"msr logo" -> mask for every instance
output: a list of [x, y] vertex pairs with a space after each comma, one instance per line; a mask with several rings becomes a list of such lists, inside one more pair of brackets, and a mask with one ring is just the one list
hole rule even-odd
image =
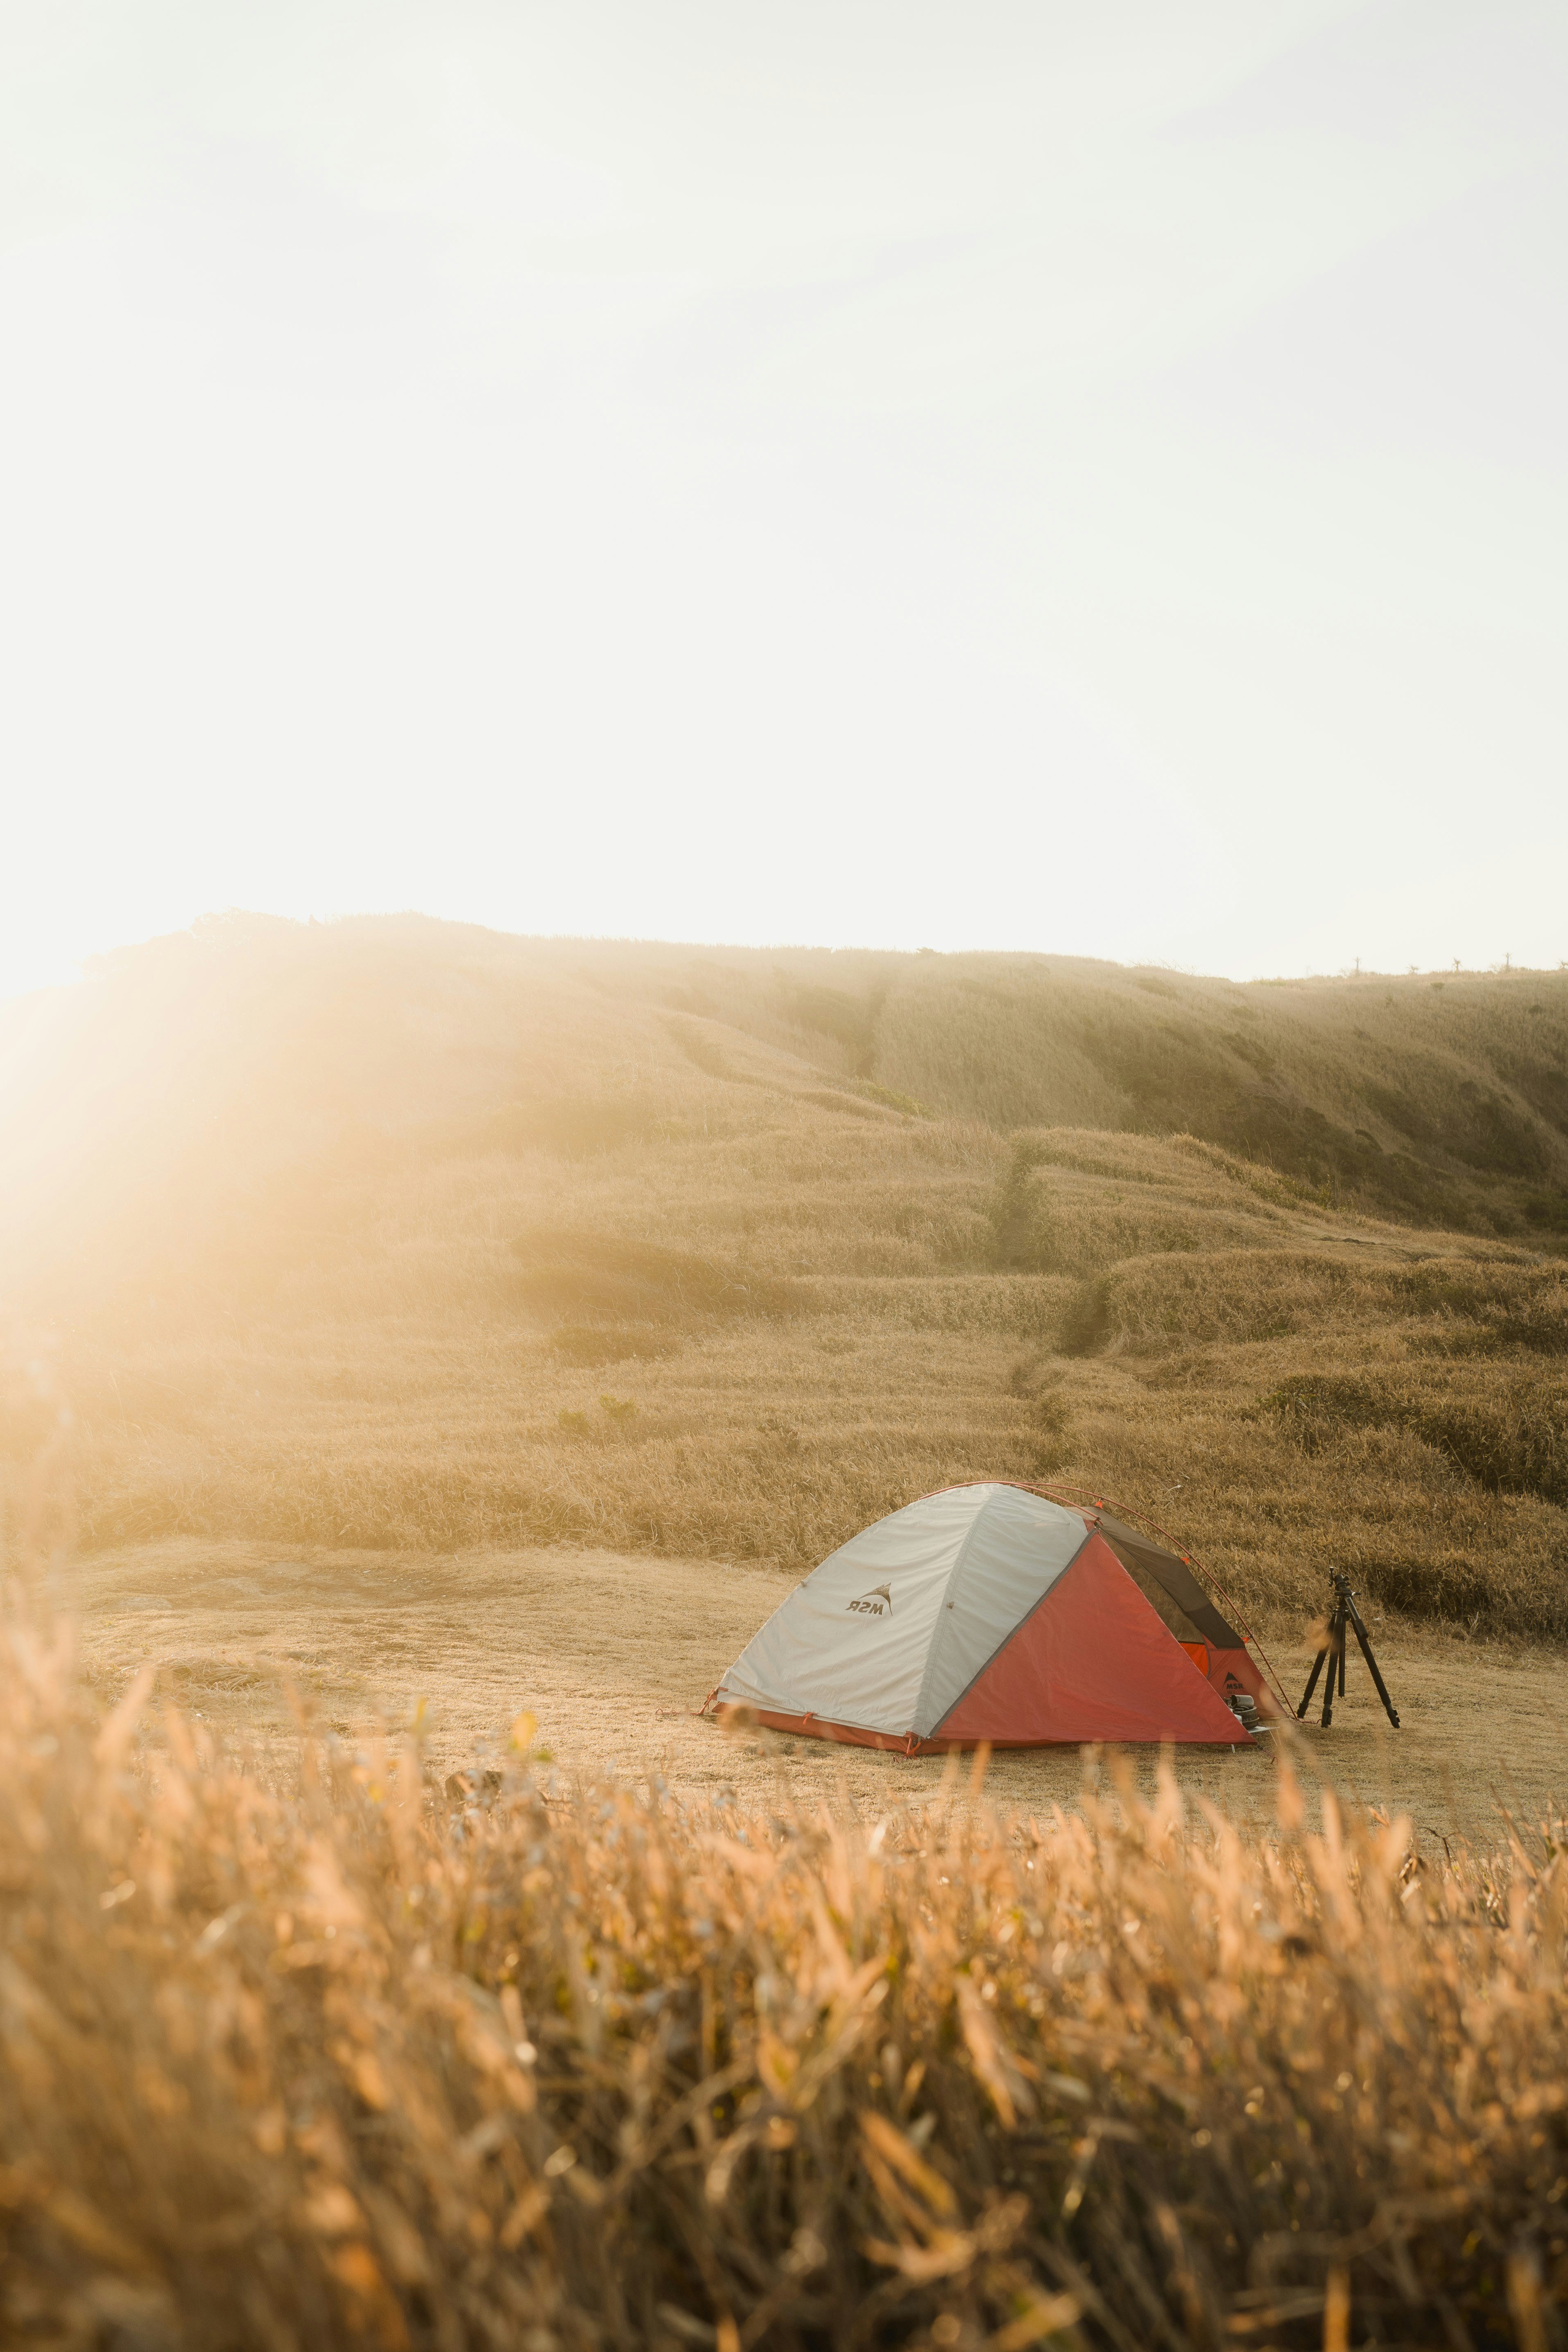
[[892, 1614], [892, 1603], [889, 1587], [885, 1583], [868, 1593], [850, 1601], [847, 1606], [848, 1612], [867, 1614], [879, 1617]]

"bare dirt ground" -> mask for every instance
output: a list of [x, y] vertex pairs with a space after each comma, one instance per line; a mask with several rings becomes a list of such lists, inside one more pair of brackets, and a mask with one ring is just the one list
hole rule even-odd
[[[350, 1737], [378, 1720], [401, 1727], [424, 1700], [431, 1759], [446, 1769], [474, 1760], [529, 1709], [563, 1776], [659, 1776], [676, 1794], [757, 1809], [845, 1799], [872, 1813], [926, 1800], [941, 1786], [944, 1763], [761, 1733], [728, 1735], [693, 1712], [793, 1580], [759, 1569], [569, 1549], [443, 1556], [303, 1549], [241, 1542], [171, 1541], [99, 1555], [63, 1573], [53, 1597], [78, 1620], [83, 1664], [108, 1696], [145, 1662], [156, 1666], [159, 1690], [219, 1728], [269, 1738], [288, 1730], [301, 1702], [320, 1725]], [[1461, 1639], [1381, 1622], [1373, 1633], [1403, 1725], [1389, 1729], [1358, 1654], [1327, 1734], [1313, 1721], [1299, 1734], [1304, 1779], [1323, 1776], [1352, 1801], [1409, 1812], [1423, 1843], [1460, 1837], [1489, 1844], [1502, 1832], [1502, 1811], [1531, 1825], [1568, 1793], [1568, 1662], [1560, 1652]], [[1178, 1779], [1243, 1822], [1271, 1816], [1270, 1742], [1252, 1752], [1175, 1751]], [[1004, 1809], [1026, 1812], [1073, 1801], [1084, 1780], [1084, 1754], [1069, 1748], [996, 1754], [986, 1793]], [[1305, 1628], [1273, 1632], [1269, 1653], [1294, 1702], [1311, 1658]], [[1155, 1754], [1135, 1752], [1138, 1778], [1152, 1781]]]

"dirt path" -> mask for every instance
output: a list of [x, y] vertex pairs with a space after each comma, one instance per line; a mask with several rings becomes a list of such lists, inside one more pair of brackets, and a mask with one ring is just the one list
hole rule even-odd
[[[530, 1708], [563, 1773], [658, 1773], [677, 1790], [711, 1798], [730, 1790], [742, 1807], [846, 1794], [876, 1811], [931, 1794], [943, 1764], [766, 1734], [732, 1738], [691, 1714], [790, 1581], [755, 1569], [590, 1551], [552, 1550], [437, 1558], [186, 1541], [106, 1554], [73, 1569], [58, 1597], [79, 1618], [85, 1666], [112, 1686], [146, 1660], [159, 1667], [160, 1686], [215, 1725], [268, 1736], [289, 1727], [290, 1681], [328, 1725], [350, 1735], [376, 1717], [399, 1725], [425, 1699], [433, 1756], [447, 1768], [466, 1761]], [[1568, 1793], [1568, 1663], [1558, 1652], [1520, 1651], [1378, 1628], [1377, 1645], [1404, 1726], [1389, 1730], [1358, 1655], [1329, 1733], [1310, 1725], [1301, 1735], [1307, 1757], [1351, 1799], [1410, 1811], [1423, 1841], [1495, 1835], [1501, 1804], [1527, 1822]], [[1272, 1771], [1265, 1754], [1178, 1750], [1178, 1777], [1240, 1818], [1268, 1816]], [[991, 1763], [990, 1797], [1019, 1811], [1071, 1801], [1082, 1780], [1082, 1758], [1072, 1749], [998, 1754]], [[1287, 1641], [1273, 1654], [1291, 1697], [1299, 1695], [1310, 1654]], [[1152, 1780], [1155, 1757], [1138, 1752], [1139, 1778]]]

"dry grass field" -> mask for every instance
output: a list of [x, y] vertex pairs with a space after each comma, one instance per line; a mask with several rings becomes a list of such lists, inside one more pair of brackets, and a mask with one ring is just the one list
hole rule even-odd
[[75, 1685], [59, 1623], [24, 1611], [0, 1637], [0, 2197], [3, 2340], [105, 2352], [519, 2347], [522, 2352], [919, 2347], [921, 2352], [1132, 2352], [1132, 2347], [1550, 2347], [1568, 2283], [1568, 1834], [1559, 1815], [1519, 1820], [1503, 1852], [1419, 1850], [1409, 1820], [1323, 1809], [1315, 1832], [1286, 1762], [1249, 1827], [1164, 1774], [1144, 1793], [1113, 1760], [1077, 1808], [993, 1809], [956, 1759], [940, 1785], [871, 1820], [775, 1784], [766, 1812], [562, 1776], [519, 1718], [473, 1801], [445, 1793], [416, 1738], [270, 1748], [221, 1742], [200, 1709], [150, 1711], [144, 1675], [107, 1715]]
[[[930, 1801], [942, 1781], [943, 1763], [755, 1731], [730, 1737], [695, 1710], [793, 1580], [764, 1566], [737, 1566], [717, 1578], [711, 1562], [574, 1548], [451, 1556], [302, 1549], [183, 1538], [99, 1555], [63, 1579], [55, 1596], [80, 1627], [81, 1660], [91, 1685], [110, 1700], [151, 1667], [156, 1694], [219, 1732], [266, 1744], [289, 1740], [299, 1717], [352, 1747], [418, 1720], [428, 1757], [443, 1774], [502, 1755], [515, 1717], [531, 1712], [563, 1790], [608, 1781], [754, 1812], [849, 1802], [867, 1819]], [[1313, 1719], [1300, 1734], [1299, 1767], [1312, 1819], [1326, 1784], [1348, 1805], [1408, 1815], [1416, 1849], [1437, 1856], [1462, 1839], [1486, 1845], [1509, 1814], [1525, 1821], [1553, 1817], [1568, 1787], [1568, 1686], [1556, 1649], [1430, 1636], [1389, 1620], [1374, 1629], [1403, 1727], [1391, 1731], [1358, 1655], [1327, 1733]], [[1274, 1767], [1268, 1752], [1218, 1752], [1178, 1750], [1172, 1765], [1181, 1787], [1257, 1827], [1273, 1820]], [[986, 1801], [1022, 1813], [1077, 1801], [1085, 1776], [1078, 1750], [994, 1754], [985, 1785]], [[1270, 1652], [1293, 1699], [1304, 1685], [1311, 1652], [1289, 1633]], [[1134, 1760], [1137, 1783], [1152, 1793], [1160, 1759], [1151, 1752]]]
[[746, 954], [517, 940], [416, 921], [302, 927], [237, 919], [110, 960], [81, 990], [13, 1009], [0, 1045], [0, 1273], [13, 1328], [9, 1456], [18, 1466], [67, 1403], [76, 1540], [86, 1552], [176, 1537], [430, 1555], [569, 1544], [800, 1570], [870, 1517], [959, 1477], [1067, 1475], [1155, 1514], [1281, 1633], [1318, 1606], [1328, 1563], [1352, 1566], [1373, 1606], [1414, 1623], [1539, 1642], [1568, 1636], [1568, 975], [1238, 986], [1039, 959]]
[[[0, 1820], [0, 2337], [67, 2347], [402, 2346], [1025, 2352], [1029, 2345], [1552, 2347], [1568, 2285], [1563, 1660], [1568, 1624], [1568, 975], [1424, 975], [1250, 987], [1044, 958], [778, 954], [520, 940], [410, 920], [303, 927], [236, 918], [105, 961], [80, 989], [0, 1010], [0, 1744], [12, 1802]], [[1387, 1732], [1356, 1660], [1332, 1730], [1235, 1758], [996, 1757], [974, 1786], [934, 1764], [714, 1728], [690, 1712], [795, 1577], [868, 1518], [954, 1479], [1070, 1480], [1158, 1520], [1217, 1572], [1298, 1689], [1331, 1564], [1352, 1570], [1405, 1720]]]

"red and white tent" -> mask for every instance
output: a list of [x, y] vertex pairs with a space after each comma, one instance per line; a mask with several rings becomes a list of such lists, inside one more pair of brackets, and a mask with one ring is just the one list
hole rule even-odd
[[[861, 1531], [816, 1569], [763, 1626], [711, 1696], [717, 1709], [744, 1706], [768, 1727], [910, 1752], [968, 1745], [1026, 1746], [1102, 1741], [1247, 1744], [1250, 1737], [1220, 1694], [1226, 1686], [1260, 1690], [1259, 1679], [1240, 1639], [1219, 1617], [1184, 1562], [1121, 1525], [1009, 1484], [976, 1484], [928, 1496]], [[1197, 1610], [1214, 1619], [1205, 1638], [1180, 1639], [1118, 1555], [1117, 1536], [1141, 1581], [1151, 1570], [1180, 1632], [1193, 1633]], [[1192, 1588], [1171, 1596], [1162, 1560]]]

